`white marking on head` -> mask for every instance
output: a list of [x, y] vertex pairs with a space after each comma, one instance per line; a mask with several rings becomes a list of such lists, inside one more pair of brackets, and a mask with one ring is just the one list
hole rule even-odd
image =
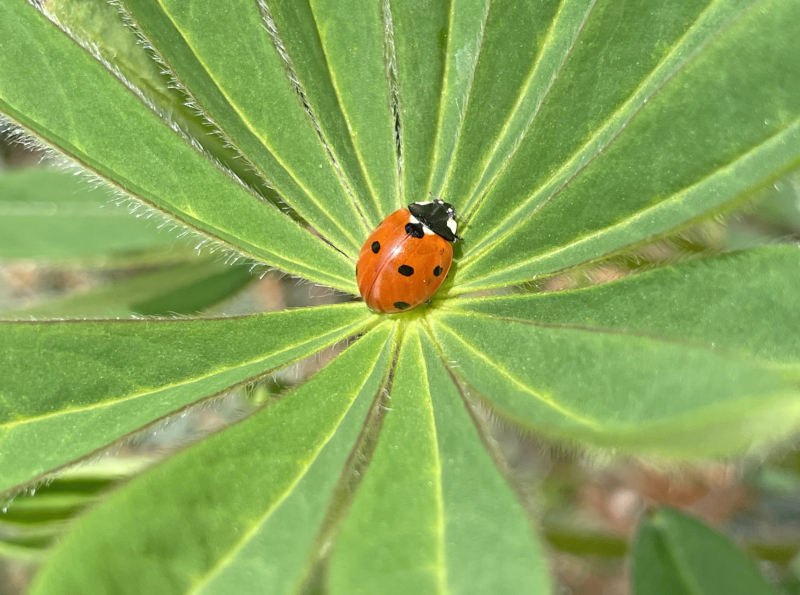
[[410, 214], [409, 221], [410, 223], [415, 224], [415, 225], [419, 223], [419, 221], [415, 216], [411, 215]]
[[421, 206], [423, 206], [431, 204], [431, 201], [419, 201], [414, 203], [414, 204]]
[[434, 235], [434, 232], [429, 228], [425, 225], [424, 224], [422, 225], [424, 233], [427, 235]]
[[455, 219], [448, 219], [448, 220], [446, 224], [447, 226], [454, 235], [456, 235], [457, 231], [457, 223]]

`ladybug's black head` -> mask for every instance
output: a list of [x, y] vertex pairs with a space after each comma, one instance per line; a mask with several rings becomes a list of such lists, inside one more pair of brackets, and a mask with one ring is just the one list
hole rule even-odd
[[452, 205], [439, 199], [429, 201], [415, 202], [408, 205], [408, 209], [413, 216], [425, 227], [450, 242], [454, 242], [460, 239], [457, 233], [456, 213]]

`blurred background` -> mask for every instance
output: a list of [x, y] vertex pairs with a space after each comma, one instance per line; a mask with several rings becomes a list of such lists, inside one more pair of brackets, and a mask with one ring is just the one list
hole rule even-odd
[[[78, 176], [56, 169], [42, 153], [0, 140], [0, 319], [238, 315], [346, 301], [354, 298], [234, 260], [233, 255], [214, 251], [195, 236], [185, 237], [161, 219]], [[652, 460], [622, 459], [607, 451], [588, 451], [517, 434], [482, 411], [529, 505], [543, 517], [541, 530], [550, 549], [561, 593], [580, 595], [624, 595], [629, 592], [626, 555], [640, 515], [649, 508], [664, 503], [693, 513], [724, 533], [756, 559], [765, 575], [785, 594], [800, 594], [800, 453], [792, 442], [774, 451], [749, 453], [743, 460], [678, 466]], [[334, 349], [299, 363], [261, 383], [201, 402], [162, 421], [0, 503], [0, 595], [21, 595], [49, 548], [76, 515], [133, 474], [208, 434], [229, 425], [306, 378], [334, 355]], [[523, 291], [557, 291], [602, 283], [666, 263], [768, 243], [800, 241], [800, 172], [790, 172], [740, 205], [671, 236], [588, 267], [534, 282]]]

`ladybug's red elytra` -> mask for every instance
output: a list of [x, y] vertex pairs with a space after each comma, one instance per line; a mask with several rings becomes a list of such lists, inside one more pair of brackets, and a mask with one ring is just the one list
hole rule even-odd
[[356, 269], [356, 276], [360, 292], [369, 308], [377, 312], [392, 313], [413, 309], [429, 299], [438, 289], [448, 274], [453, 258], [452, 243], [458, 241], [456, 215], [453, 206], [439, 199], [412, 203], [388, 216], [367, 239], [360, 252]]

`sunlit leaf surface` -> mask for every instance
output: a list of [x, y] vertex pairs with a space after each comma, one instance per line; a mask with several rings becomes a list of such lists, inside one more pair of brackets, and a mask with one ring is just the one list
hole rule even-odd
[[[335, 493], [351, 480], [341, 472], [361, 432], [365, 417], [387, 373], [392, 350], [390, 327], [384, 326], [358, 341], [303, 386], [239, 424], [191, 448], [130, 483], [84, 519], [59, 548], [31, 592], [52, 594], [77, 592], [154, 593], [296, 593], [310, 575], [333, 519], [328, 516]], [[199, 484], [195, 479], [200, 475], [206, 478]], [[187, 514], [194, 522], [186, 523]]]
[[169, 126], [87, 52], [61, 32], [31, 5], [16, 0], [0, 6], [0, 38], [17, 40], [4, 45], [0, 57], [0, 110], [21, 126], [56, 146], [89, 170], [109, 180], [121, 189], [171, 215], [187, 225], [206, 232], [220, 242], [289, 272], [345, 290], [353, 290], [352, 265], [348, 259], [316, 239], [286, 216], [240, 185]]
[[[451, 300], [477, 290], [503, 288], [599, 259], [712, 215], [745, 199], [800, 163], [800, 4], [794, 0], [425, 0], [231, 0], [226, 2], [117, 0], [120, 15], [79, 3], [7, 1], [0, 8], [0, 111], [16, 126], [56, 148], [107, 182], [227, 249], [322, 285], [355, 294], [355, 257], [369, 231], [387, 214], [409, 202], [441, 197], [461, 212], [455, 267], [434, 305], [392, 317], [383, 325], [361, 304], [224, 320], [0, 324], [0, 353], [10, 373], [0, 375], [0, 491], [16, 487], [198, 399], [219, 393], [364, 331], [369, 331], [299, 389], [133, 481], [80, 521], [40, 577], [38, 592], [278, 593], [546, 593], [550, 580], [530, 515], [507, 480], [495, 446], [471, 405], [484, 404], [500, 419], [552, 439], [679, 458], [730, 454], [780, 438], [800, 426], [798, 337], [797, 247], [774, 247], [673, 266], [581, 291]], [[162, 311], [172, 297], [203, 299], [204, 291], [176, 277], [159, 285], [163, 299], [121, 301], [124, 308]]]
[[88, 454], [150, 422], [200, 398], [217, 394], [229, 387], [260, 376], [354, 334], [369, 316], [358, 304], [311, 310], [297, 310], [229, 319], [71, 322], [0, 322], [0, 358], [4, 363], [4, 372], [0, 377], [0, 491], [8, 490], [54, 468]]
[[475, 425], [430, 342], [412, 331], [403, 343], [379, 442], [332, 554], [330, 579], [330, 594], [407, 593], [520, 593], [543, 594], [549, 592], [549, 575], [540, 547], [521, 505], [483, 447]]
[[800, 348], [797, 335], [785, 331], [800, 324], [795, 300], [800, 262], [796, 246], [769, 248], [680, 265], [633, 276], [611, 284], [572, 292], [457, 301], [458, 309], [444, 310], [434, 318], [434, 333], [454, 365], [454, 373], [505, 416], [549, 435], [604, 445], [682, 455], [715, 454], [746, 448], [757, 440], [773, 440], [796, 428], [800, 414], [797, 383]]

